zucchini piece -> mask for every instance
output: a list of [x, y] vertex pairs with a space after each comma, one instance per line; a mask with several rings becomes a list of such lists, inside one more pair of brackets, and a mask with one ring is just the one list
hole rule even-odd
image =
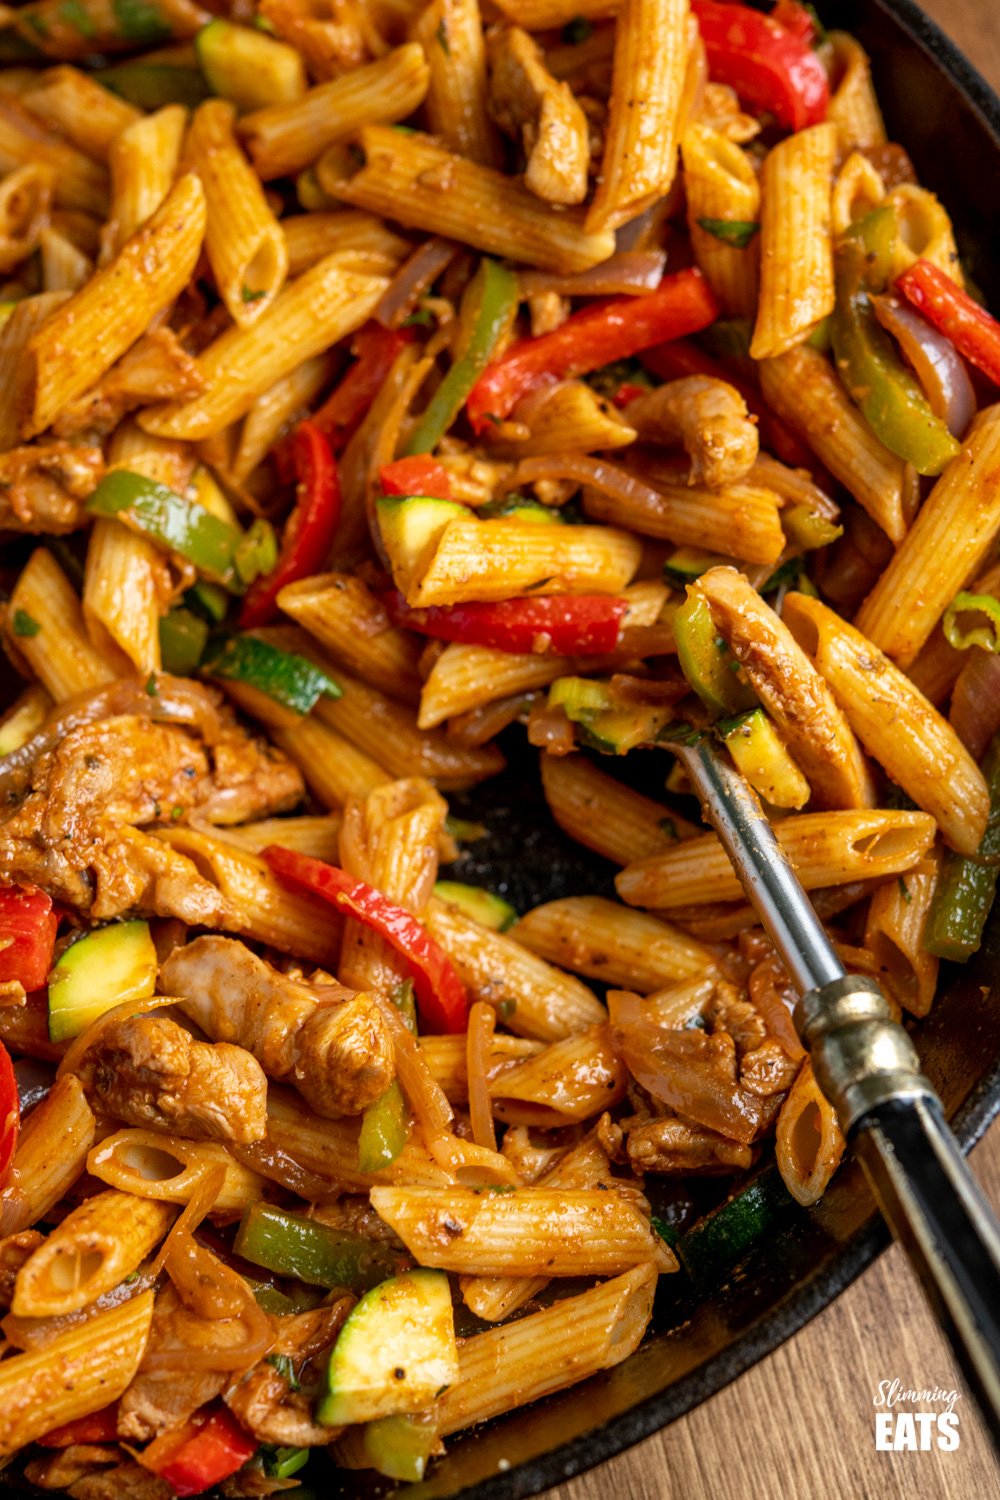
[[584, 722], [594, 714], [609, 710], [617, 706], [608, 684], [599, 680], [580, 677], [562, 677], [555, 680], [550, 686], [547, 702], [548, 708], [561, 707], [572, 722]]
[[381, 537], [388, 553], [394, 582], [404, 597], [418, 580], [430, 560], [441, 534], [454, 519], [472, 519], [473, 512], [466, 506], [454, 501], [424, 496], [380, 497], [375, 504]]
[[784, 1185], [776, 1166], [766, 1168], [752, 1181], [681, 1235], [674, 1248], [690, 1277], [701, 1286], [720, 1284], [740, 1259], [767, 1235], [782, 1216], [798, 1206]]
[[180, 62], [156, 61], [150, 57], [111, 66], [94, 72], [93, 78], [114, 94], [144, 111], [155, 111], [174, 102], [192, 109], [210, 96], [210, 90], [200, 67]]
[[342, 690], [336, 682], [308, 658], [286, 651], [252, 635], [235, 634], [216, 637], [203, 662], [203, 670], [207, 675], [246, 683], [282, 705], [301, 715], [309, 713], [321, 696], [339, 699]]
[[726, 560], [719, 555], [689, 547], [684, 547], [673, 552], [663, 563], [663, 573], [665, 581], [681, 586], [693, 582], [704, 573], [717, 566], [724, 564]]
[[407, 1415], [393, 1415], [367, 1424], [363, 1429], [362, 1439], [364, 1451], [376, 1471], [384, 1476], [407, 1482], [417, 1482], [423, 1478], [428, 1460], [440, 1447], [434, 1420], [430, 1417]]
[[514, 907], [501, 896], [484, 888], [448, 880], [436, 882], [432, 893], [442, 900], [460, 908], [465, 914], [491, 930], [501, 932], [507, 931], [517, 920], [517, 913]]
[[685, 677], [692, 688], [711, 710], [720, 715], [738, 714], [755, 706], [755, 694], [735, 675], [738, 664], [716, 629], [707, 600], [696, 593], [689, 593], [687, 599], [673, 615], [673, 627], [680, 665]]
[[195, 38], [195, 47], [203, 73], [213, 93], [233, 103], [241, 113], [302, 98], [308, 87], [302, 58], [294, 48], [260, 30], [235, 24], [218, 17], [202, 28]]
[[810, 786], [778, 734], [771, 720], [761, 707], [735, 718], [717, 722], [716, 729], [737, 767], [759, 794], [774, 807], [800, 809], [810, 798]]
[[91, 932], [63, 951], [48, 986], [48, 1022], [50, 1041], [57, 1042], [72, 1039], [79, 1035], [96, 1019], [119, 1003], [147, 998], [154, 993], [158, 964], [156, 952], [146, 921], [135, 920], [104, 927]]
[[566, 525], [566, 521], [558, 509], [544, 505], [533, 498], [516, 495], [511, 495], [503, 499], [490, 502], [478, 510], [478, 515], [485, 519], [509, 519], [531, 524], [551, 524]]
[[674, 716], [671, 709], [641, 704], [626, 704], [617, 699], [607, 684], [599, 680], [576, 677], [558, 678], [551, 686], [547, 700], [549, 707], [562, 707], [570, 721], [580, 726], [580, 739], [592, 748], [607, 754], [623, 754], [641, 744], [653, 742]]
[[343, 1426], [421, 1410], [430, 1406], [441, 1391], [457, 1381], [459, 1371], [451, 1293], [447, 1275], [437, 1270], [417, 1269], [386, 1281], [365, 1295], [347, 1318], [329, 1359], [325, 1390], [317, 1409], [317, 1421], [326, 1426]]
[[159, 619], [159, 635], [161, 654], [162, 670], [175, 675], [188, 676], [193, 674], [201, 661], [208, 639], [209, 627], [206, 621], [188, 609], [178, 605]]

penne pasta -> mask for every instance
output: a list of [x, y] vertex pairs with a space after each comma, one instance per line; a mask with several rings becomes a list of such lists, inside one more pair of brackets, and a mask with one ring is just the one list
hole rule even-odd
[[562, 898], [531, 909], [512, 929], [512, 937], [548, 962], [609, 984], [646, 993], [675, 981], [694, 977], [714, 968], [715, 956], [712, 951], [677, 929], [644, 914], [625, 910], [615, 903], [596, 896]]
[[411, 250], [410, 243], [385, 225], [377, 216], [358, 210], [343, 209], [338, 211], [300, 214], [279, 221], [288, 254], [288, 273], [291, 278], [297, 276], [330, 254], [351, 252], [402, 260]]
[[887, 136], [872, 82], [869, 59], [859, 42], [846, 32], [832, 31], [827, 35], [832, 57], [831, 93], [827, 118], [836, 125], [839, 145], [842, 154], [860, 147], [874, 147], [885, 143]]
[[797, 1202], [807, 1207], [818, 1201], [840, 1163], [845, 1147], [845, 1142], [833, 1109], [820, 1090], [813, 1075], [811, 1062], [807, 1057], [803, 1062], [797, 1077], [779, 1112], [776, 1130], [775, 1156], [783, 1182]]
[[166, 1233], [176, 1215], [173, 1206], [110, 1189], [90, 1197], [61, 1220], [17, 1274], [10, 1309], [16, 1317], [57, 1317], [80, 1310], [133, 1274]]
[[161, 669], [159, 626], [161, 605], [169, 587], [169, 579], [161, 554], [149, 539], [134, 532], [112, 518], [97, 517], [91, 530], [84, 579], [83, 612], [88, 632], [93, 642], [108, 655], [108, 646], [123, 651], [138, 672], [146, 676]]
[[884, 985], [899, 1004], [912, 1015], [921, 1017], [929, 1013], [937, 983], [940, 960], [926, 949], [924, 942], [928, 915], [939, 875], [939, 858], [934, 852], [904, 876], [879, 886], [871, 897], [864, 933], [864, 947], [874, 956]]
[[45, 292], [75, 292], [89, 279], [93, 269], [93, 262], [66, 238], [50, 227], [40, 230], [38, 238], [38, 248], [40, 252], [43, 284]]
[[68, 143], [58, 134], [50, 130], [28, 111], [22, 102], [7, 94], [0, 94], [0, 173], [6, 174], [27, 165], [42, 166], [51, 174], [54, 202], [65, 208], [103, 217], [108, 205], [108, 179], [105, 167]]
[[371, 125], [358, 132], [359, 159], [337, 146], [322, 158], [317, 169], [321, 184], [333, 197], [375, 213], [384, 214], [411, 228], [460, 239], [488, 253], [555, 271], [581, 271], [613, 254], [614, 240], [611, 230], [587, 231], [580, 210], [554, 212], [517, 181], [446, 150], [421, 134], [401, 135], [384, 126]]
[[334, 368], [332, 359], [327, 353], [305, 361], [260, 396], [244, 418], [230, 471], [235, 480], [245, 483], [260, 463], [264, 461], [282, 435], [290, 428], [295, 418], [305, 411], [327, 385]]
[[432, 1157], [425, 1146], [411, 1137], [391, 1163], [372, 1172], [362, 1172], [358, 1165], [359, 1119], [332, 1120], [315, 1115], [293, 1091], [273, 1086], [268, 1091], [268, 1137], [259, 1150], [252, 1147], [244, 1157], [266, 1177], [284, 1169], [272, 1153], [287, 1159], [293, 1172], [307, 1173], [327, 1184], [331, 1199], [347, 1191], [364, 1191], [377, 1184], [408, 1183], [446, 1189], [455, 1182], [451, 1172]]
[[125, 129], [143, 118], [140, 111], [77, 68], [61, 64], [41, 74], [23, 97], [24, 106], [42, 122], [60, 132], [77, 147], [99, 162], [106, 162], [112, 142]]
[[[776, 836], [805, 890], [845, 884], [860, 879], [884, 878], [911, 870], [927, 853], [937, 832], [933, 818], [921, 812], [867, 810], [795, 814], [775, 823]], [[631, 863], [616, 878], [617, 893], [628, 905], [667, 909], [711, 902], [739, 900], [742, 889], [714, 833], [687, 840], [665, 854], [649, 856]]]
[[414, 39], [421, 44], [430, 72], [424, 112], [431, 133], [456, 154], [490, 167], [502, 168], [503, 156], [496, 130], [487, 111], [487, 68], [479, 0], [434, 0], [421, 11], [413, 27]]
[[[312, 635], [339, 663], [371, 685], [400, 702], [413, 704], [417, 697], [419, 646], [406, 631], [392, 625], [380, 603], [361, 579], [346, 573], [329, 573], [291, 584], [282, 590], [277, 601], [282, 611]], [[432, 727], [421, 723], [420, 728]]]
[[671, 850], [679, 841], [698, 835], [702, 830], [665, 805], [660, 804], [607, 775], [578, 753], [564, 758], [543, 754], [540, 759], [541, 777], [548, 805], [557, 823], [578, 842], [620, 865]]
[[548, 684], [571, 670], [570, 660], [560, 656], [510, 653], [490, 648], [453, 642], [447, 645], [435, 662], [423, 685], [417, 722], [419, 729], [429, 730], [450, 719], [498, 699], [530, 691]]
[[497, 0], [497, 8], [510, 20], [530, 31], [542, 31], [562, 27], [577, 18], [591, 20], [613, 15], [621, 0], [579, 0], [579, 4], [571, 0]]
[[[0, 272], [11, 271], [31, 254], [38, 245], [44, 244], [44, 236], [53, 232], [46, 227], [50, 216], [53, 182], [51, 170], [39, 164], [27, 164], [8, 173], [0, 182]], [[45, 290], [59, 290], [49, 286], [45, 275]]]
[[207, 1173], [220, 1166], [225, 1172], [212, 1206], [215, 1213], [240, 1212], [264, 1196], [264, 1179], [235, 1160], [220, 1142], [203, 1140], [196, 1142], [139, 1127], [115, 1131], [92, 1149], [87, 1158], [87, 1173], [112, 1188], [137, 1199], [166, 1204], [186, 1204], [196, 1194]]
[[45, 1217], [73, 1185], [84, 1170], [88, 1152], [94, 1142], [96, 1123], [79, 1080], [71, 1073], [57, 1079], [48, 1094], [30, 1113], [21, 1130], [10, 1175], [0, 1193], [4, 1227], [7, 1233], [16, 1232]]
[[67, 294], [62, 292], [45, 292], [17, 303], [10, 316], [0, 328], [0, 453], [18, 444], [20, 432], [20, 418], [29, 396], [30, 371], [25, 352], [34, 333], [57, 307], [67, 300]]
[[[760, 186], [749, 159], [735, 142], [704, 124], [696, 122], [688, 127], [680, 143], [688, 223], [696, 262], [728, 312], [749, 318], [756, 312], [759, 252], [756, 230], [760, 209]], [[741, 246], [719, 237], [720, 225], [734, 223], [746, 226], [747, 242]]]
[[750, 352], [755, 361], [774, 358], [803, 342], [834, 308], [834, 277], [830, 219], [832, 181], [837, 139], [836, 125], [828, 123], [802, 130], [785, 138], [766, 156], [761, 178], [760, 295]]
[[80, 599], [48, 549], [38, 547], [32, 554], [17, 582], [8, 607], [7, 632], [15, 630], [18, 617], [27, 622], [29, 632], [15, 636], [18, 652], [57, 704], [82, 691], [99, 687], [114, 679], [122, 659], [115, 650], [110, 660], [92, 642], [87, 631]]
[[110, 144], [108, 158], [111, 177], [111, 205], [109, 221], [102, 235], [102, 261], [110, 260], [134, 233], [161, 207], [178, 173], [182, 143], [187, 122], [187, 112], [181, 105], [168, 105], [151, 115], [143, 116], [120, 132]]
[[273, 303], [285, 281], [288, 269], [288, 249], [280, 227], [267, 202], [261, 183], [244, 158], [234, 135], [235, 107], [224, 100], [206, 100], [194, 113], [185, 142], [186, 165], [199, 176], [205, 191], [207, 214], [204, 245], [219, 293], [234, 322], [243, 329], [255, 324]]

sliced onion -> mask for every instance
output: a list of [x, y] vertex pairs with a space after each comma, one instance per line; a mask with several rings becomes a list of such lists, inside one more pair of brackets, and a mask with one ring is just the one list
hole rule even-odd
[[454, 242], [435, 236], [424, 243], [403, 263], [378, 302], [372, 315], [375, 321], [388, 328], [397, 328], [415, 308], [421, 295], [433, 283], [454, 257], [459, 248]]
[[514, 488], [540, 480], [565, 479], [582, 486], [587, 485], [623, 502], [640, 501], [661, 507], [662, 496], [631, 473], [600, 458], [578, 453], [563, 453], [532, 457], [519, 462], [513, 477]]
[[905, 356], [913, 368], [935, 415], [944, 421], [954, 437], [962, 439], [976, 411], [975, 394], [965, 364], [949, 339], [924, 319], [920, 314], [890, 294], [872, 297], [872, 305], [879, 322], [898, 342]]
[[519, 275], [520, 287], [524, 298], [550, 292], [566, 296], [592, 296], [642, 294], [655, 289], [659, 285], [667, 260], [665, 250], [622, 250], [601, 263], [581, 272], [569, 274], [559, 274], [533, 270], [522, 271]]
[[981, 759], [992, 737], [1000, 728], [1000, 656], [973, 647], [967, 654], [967, 659], [956, 681], [951, 702], [949, 721], [975, 760]]
[[527, 733], [529, 743], [550, 753], [561, 756], [571, 753], [576, 747], [573, 726], [561, 707], [549, 708], [545, 701], [541, 700], [533, 706], [529, 715]]
[[17, 1087], [22, 1118], [47, 1096], [55, 1081], [55, 1071], [51, 1064], [42, 1062], [23, 1056], [14, 1063], [14, 1071]]

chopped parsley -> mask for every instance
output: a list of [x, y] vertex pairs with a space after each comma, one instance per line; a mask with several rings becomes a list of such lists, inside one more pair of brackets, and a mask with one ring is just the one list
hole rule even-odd
[[25, 610], [19, 608], [14, 610], [13, 621], [13, 631], [16, 636], [29, 638], [38, 635], [41, 629], [41, 624], [37, 621]]
[[588, 40], [593, 34], [593, 24], [588, 18], [581, 16], [576, 16], [563, 26], [561, 35], [563, 42], [568, 45], [577, 45]]
[[145, 691], [147, 695], [154, 697], [159, 695], [159, 691], [155, 672], [151, 672], [145, 684]]
[[253, 303], [267, 296], [267, 289], [253, 289], [244, 284], [241, 290], [241, 300], [245, 303]]
[[673, 819], [669, 817], [665, 817], [657, 821], [657, 825], [660, 831], [673, 840], [678, 841], [679, 837], [676, 825]]
[[898, 881], [900, 892], [903, 899], [906, 904], [910, 904], [912, 900], [912, 895], [903, 877], [899, 875]]
[[295, 1391], [300, 1390], [300, 1383], [295, 1372], [294, 1364], [291, 1357], [286, 1354], [271, 1354], [266, 1357], [266, 1362], [273, 1366], [281, 1377], [285, 1380], [290, 1390]]
[[435, 35], [438, 43], [446, 55], [450, 57], [451, 53], [446, 23], [443, 17], [437, 28]]
[[78, 0], [62, 0], [57, 9], [56, 14], [61, 21], [77, 30], [84, 38], [91, 39], [99, 35], [99, 30], [85, 6]]
[[730, 220], [707, 218], [699, 218], [697, 222], [700, 228], [722, 242], [740, 249], [746, 248], [760, 229], [760, 224], [756, 221]]

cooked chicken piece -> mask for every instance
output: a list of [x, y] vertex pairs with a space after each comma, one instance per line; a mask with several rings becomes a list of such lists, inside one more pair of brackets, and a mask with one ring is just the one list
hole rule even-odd
[[81, 1479], [69, 1487], [68, 1493], [75, 1500], [173, 1500], [176, 1492], [170, 1484], [137, 1463], [131, 1461]]
[[102, 1111], [126, 1123], [243, 1144], [262, 1140], [266, 1132], [266, 1078], [258, 1062], [239, 1046], [195, 1041], [178, 1023], [160, 1015], [127, 1018], [107, 1028], [84, 1055], [78, 1072], [85, 1089], [99, 1101]]
[[261, 1442], [285, 1446], [311, 1447], [328, 1445], [343, 1430], [317, 1425], [311, 1416], [326, 1354], [355, 1303], [354, 1296], [344, 1295], [331, 1304], [305, 1313], [276, 1317], [277, 1336], [268, 1356], [224, 1391], [223, 1400], [240, 1422]]
[[68, 437], [84, 432], [107, 434], [129, 413], [140, 406], [167, 399], [185, 399], [199, 394], [204, 387], [204, 379], [194, 358], [186, 352], [175, 333], [166, 327], [149, 331], [114, 365], [97, 385], [62, 410], [52, 426], [57, 436]]
[[759, 1047], [745, 1053], [741, 1059], [739, 1074], [741, 1086], [760, 1097], [768, 1097], [785, 1092], [792, 1086], [800, 1065], [800, 1060], [791, 1058], [779, 1041], [769, 1037]]
[[667, 1117], [649, 1120], [628, 1131], [627, 1138], [628, 1157], [633, 1170], [639, 1173], [671, 1173], [737, 1171], [751, 1166], [753, 1154], [752, 1148], [733, 1141], [713, 1131], [690, 1124], [680, 1119]]
[[668, 445], [680, 441], [691, 460], [689, 483], [719, 486], [738, 482], [748, 473], [757, 458], [759, 444], [757, 428], [740, 393], [726, 382], [705, 376], [691, 376], [669, 382], [629, 402], [626, 411], [626, 419], [642, 439]]
[[[239, 1344], [245, 1340], [245, 1330], [239, 1319], [204, 1319], [185, 1308], [174, 1286], [169, 1282], [157, 1295], [146, 1353], [135, 1377], [120, 1401], [118, 1415], [118, 1434], [123, 1440], [145, 1442], [167, 1429], [182, 1425], [203, 1405], [221, 1394], [230, 1377], [227, 1372], [186, 1367], [184, 1351], [202, 1350], [228, 1342], [227, 1331], [232, 1329], [232, 1342]], [[175, 1352], [177, 1356], [176, 1367], [145, 1368], [151, 1354], [161, 1355]]]
[[167, 992], [184, 996], [182, 1009], [208, 1036], [247, 1048], [273, 1080], [293, 1083], [317, 1112], [330, 1118], [359, 1113], [382, 1094], [394, 1078], [395, 1066], [391, 1037], [375, 999], [336, 984], [310, 985], [278, 971], [236, 940], [206, 936], [175, 950], [161, 970], [160, 985]]
[[8, 878], [38, 884], [50, 894], [102, 919], [127, 912], [178, 917], [190, 924], [241, 927], [240, 914], [185, 856], [138, 832], [137, 825], [175, 823], [192, 815], [223, 824], [289, 809], [303, 796], [302, 775], [279, 751], [246, 733], [211, 688], [161, 675], [155, 696], [131, 678], [64, 704], [29, 741], [0, 764], [0, 804], [8, 809], [0, 818], [0, 865]]
[[732, 1037], [739, 1057], [760, 1047], [767, 1034], [765, 1022], [753, 1005], [741, 998], [741, 993], [735, 986], [724, 981], [719, 981], [704, 1011], [704, 1018], [712, 1030], [726, 1032]]
[[65, 442], [14, 448], [0, 455], [0, 529], [35, 533], [60, 534], [79, 529], [85, 518], [84, 505], [104, 473], [104, 459], [99, 447], [74, 445]]
[[527, 32], [513, 25], [496, 30], [486, 38], [490, 74], [489, 107], [492, 116], [503, 131], [521, 140], [528, 160], [524, 177], [525, 185], [537, 196], [551, 203], [566, 205], [582, 203], [587, 193], [590, 152], [588, 121], [567, 83], [557, 81], [546, 68], [542, 52]]
[[372, 1207], [367, 1197], [355, 1196], [344, 1196], [335, 1203], [313, 1205], [309, 1210], [307, 1216], [331, 1227], [357, 1234], [367, 1239], [381, 1241], [401, 1248], [401, 1243], [393, 1231], [378, 1215]]
[[121, 1456], [119, 1448], [110, 1446], [83, 1444], [72, 1444], [63, 1449], [34, 1460], [25, 1466], [25, 1478], [42, 1489], [64, 1490], [80, 1480], [112, 1465], [117, 1464]]

